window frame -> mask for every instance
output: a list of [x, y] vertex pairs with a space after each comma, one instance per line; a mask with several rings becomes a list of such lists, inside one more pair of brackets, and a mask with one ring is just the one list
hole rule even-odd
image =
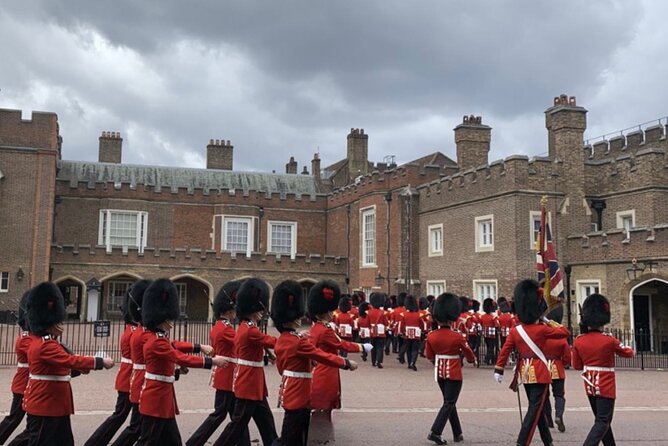
[[[122, 310], [118, 308], [119, 304], [122, 306], [124, 303], [124, 298], [127, 290], [131, 287], [134, 282], [133, 280], [125, 278], [121, 279], [112, 278], [105, 283], [106, 289], [105, 302], [105, 306], [106, 314], [117, 315], [122, 315]], [[125, 291], [119, 296], [113, 296], [114, 298], [112, 307], [108, 306], [112, 303], [111, 289], [116, 287], [116, 284], [123, 284], [127, 285]], [[116, 303], [116, 299], [120, 299], [120, 303]]]
[[[478, 300], [482, 304], [485, 298], [492, 297], [495, 302], [497, 301], [499, 295], [498, 292], [498, 279], [473, 279], [473, 291], [472, 295], [474, 299]], [[494, 285], [494, 296], [478, 296], [478, 287], [485, 285]]]
[[[10, 274], [9, 271], [1, 271], [0, 274], [0, 293], [8, 293], [9, 291]], [[6, 286], [2, 287], [2, 283], [4, 281], [6, 282]]]
[[272, 254], [289, 255], [284, 253], [279, 253], [273, 249], [273, 244], [272, 227], [275, 225], [291, 226], [291, 243], [289, 256], [292, 259], [294, 259], [296, 255], [297, 237], [297, 230], [298, 226], [297, 222], [293, 221], [289, 221], [269, 220], [267, 223], [267, 245], [268, 249], [267, 253]]
[[[447, 292], [447, 285], [446, 280], [427, 280], [426, 283], [426, 294], [429, 295], [434, 295], [432, 296], [437, 297], [441, 294]], [[431, 287], [434, 286], [440, 286], [438, 285], [442, 285], [442, 292], [437, 294], [432, 292]]]
[[[636, 226], [635, 213], [635, 209], [629, 209], [631, 210], [620, 211], [616, 212], [616, 225], [617, 229], [623, 229], [627, 234], [627, 238], [631, 229], [635, 228]], [[629, 228], [625, 228], [624, 221], [630, 216], [631, 224]]]
[[[360, 263], [361, 267], [377, 267], [376, 262], [377, 258], [376, 251], [376, 235], [377, 233], [376, 206], [372, 206], [360, 209], [360, 222], [361, 254]], [[373, 215], [373, 238], [367, 240], [366, 221], [366, 217]], [[373, 252], [371, 262], [367, 261], [368, 254], [367, 249], [367, 243], [368, 241], [372, 242]]]
[[[254, 225], [255, 220], [253, 216], [233, 215], [222, 215], [221, 236], [221, 251], [233, 253], [243, 253], [246, 257], [250, 257], [255, 243], [254, 237], [255, 235]], [[248, 223], [247, 247], [245, 252], [227, 249], [227, 222], [235, 222], [239, 223], [241, 222]]]
[[[485, 215], [476, 217], [475, 218], [474, 228], [475, 232], [475, 252], [487, 252], [494, 251], [494, 245], [495, 241], [494, 232], [494, 214]], [[481, 233], [482, 225], [489, 221], [490, 225], [490, 233], [491, 243], [487, 244], [481, 244], [483, 238]]]
[[[535, 231], [534, 225], [536, 221], [540, 222], [541, 211], [529, 211], [530, 217], [530, 225], [529, 229], [530, 233], [530, 249], [535, 251], [539, 231]], [[547, 212], [547, 216], [548, 224], [550, 225], [550, 229], [553, 230], [551, 216], [551, 212]]]
[[[147, 245], [148, 227], [148, 211], [117, 209], [99, 209], [98, 236], [98, 245], [105, 246], [107, 252], [111, 252], [114, 247], [119, 247], [125, 250], [130, 247], [138, 249], [139, 253], [143, 253], [144, 249]], [[135, 229], [135, 245], [111, 245], [111, 214], [133, 214], [137, 216], [137, 223]]]
[[[176, 286], [179, 305], [179, 312], [181, 317], [186, 316], [187, 304], [187, 282], [174, 282], [175, 288]], [[183, 290], [180, 289], [183, 288]]]
[[[443, 224], [442, 223], [438, 224], [428, 225], [428, 257], [436, 257], [443, 256], [444, 247], [443, 230]], [[433, 234], [440, 233], [440, 250], [434, 249], [434, 239]]]
[[584, 295], [583, 292], [584, 287], [591, 286], [593, 285], [597, 289], [596, 294], [601, 292], [601, 279], [582, 279], [580, 280], [576, 280], [576, 302], [578, 306], [582, 305], [585, 299], [589, 295]]

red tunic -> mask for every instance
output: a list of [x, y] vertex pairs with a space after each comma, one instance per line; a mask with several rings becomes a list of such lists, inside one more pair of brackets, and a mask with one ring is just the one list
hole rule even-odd
[[335, 320], [338, 334], [344, 339], [349, 340], [353, 339], [352, 333], [355, 321], [354, 316], [348, 312], [342, 312], [337, 315]]
[[141, 390], [144, 383], [145, 363], [144, 358], [143, 345], [148, 338], [149, 334], [141, 325], [138, 325], [130, 338], [131, 359], [133, 363], [133, 368], [130, 381], [130, 399], [131, 403], [138, 404], [140, 401]]
[[234, 351], [235, 331], [233, 325], [226, 319], [222, 319], [217, 321], [211, 331], [210, 335], [211, 343], [214, 348], [215, 355], [223, 356], [231, 362], [227, 367], [216, 367], [213, 376], [213, 387], [218, 390], [229, 391], [233, 391], [233, 381], [236, 358]]
[[235, 350], [238, 363], [235, 369], [233, 385], [234, 394], [238, 398], [257, 401], [261, 401], [268, 396], [263, 366], [264, 352], [265, 348], [274, 348], [277, 339], [261, 332], [254, 322], [248, 321], [243, 321], [239, 326], [235, 339]]
[[486, 338], [496, 338], [497, 328], [499, 327], [499, 323], [498, 319], [496, 315], [492, 313], [486, 313], [479, 317], [481, 323], [483, 336]]
[[[511, 331], [505, 342], [497, 360], [495, 368], [498, 373], [503, 373], [503, 369], [510, 354], [514, 347], [519, 353], [519, 371], [522, 383], [531, 384], [539, 383], [542, 384], [547, 384], [551, 383], [551, 373], [543, 362], [536, 356], [528, 345], [524, 341], [515, 327]], [[530, 324], [525, 324], [521, 323], [529, 337], [536, 345], [542, 351], [547, 339], [556, 339], [567, 338], [570, 334], [567, 328], [562, 326], [554, 328], [542, 323]]]
[[551, 361], [551, 379], [565, 379], [565, 366], [571, 365], [571, 350], [566, 338], [561, 339], [547, 339], [542, 350], [548, 361]]
[[[614, 367], [615, 363], [615, 355], [623, 357], [632, 357], [635, 353], [631, 347], [625, 346], [617, 339], [609, 334], [596, 331], [592, 331], [576, 337], [573, 347], [573, 365], [576, 370], [583, 370], [583, 376], [586, 394], [590, 396], [597, 396], [616, 399], [616, 387]], [[600, 369], [609, 369], [605, 371]]]
[[414, 312], [406, 311], [403, 315], [403, 317], [400, 317], [398, 321], [398, 332], [408, 339], [420, 339], [421, 334], [425, 329], [424, 321], [423, 320], [418, 312]]
[[[462, 365], [460, 357], [462, 353], [471, 364], [475, 361], [475, 354], [468, 344], [466, 335], [456, 331], [452, 330], [448, 327], [442, 327], [429, 333], [426, 339], [425, 350], [425, 357], [435, 364], [435, 378], [447, 379], [455, 381], [462, 381]], [[436, 357], [442, 355], [443, 357]]]
[[132, 335], [136, 328], [133, 324], [126, 324], [125, 330], [121, 336], [119, 343], [121, 352], [121, 361], [115, 382], [115, 389], [120, 392], [130, 393], [130, 383], [132, 372], [132, 363], [130, 341]]
[[367, 339], [371, 337], [370, 334], [370, 324], [368, 318], [360, 316], [355, 320], [356, 327], [359, 332], [359, 336], [363, 339]]
[[384, 312], [380, 309], [370, 307], [367, 313], [367, 317], [371, 328], [371, 338], [385, 338], [388, 327], [388, 322]]
[[[33, 336], [28, 353], [28, 361], [30, 365], [30, 378], [26, 387], [23, 402], [24, 408], [28, 414], [35, 416], [59, 417], [72, 415], [74, 411], [73, 397], [69, 379], [72, 369], [84, 371], [102, 368], [102, 358], [69, 354], [56, 338], [47, 334], [46, 336]], [[60, 377], [61, 381], [55, 381]]]
[[[320, 363], [315, 366], [313, 377], [311, 400], [312, 407], [316, 409], [337, 409], [341, 407], [341, 388], [339, 372], [337, 368]], [[337, 355], [340, 350], [351, 352], [361, 352], [363, 349], [361, 344], [351, 342], [343, 340], [338, 336], [333, 328], [329, 324], [319, 321], [314, 324], [310, 331], [310, 340], [313, 345], [327, 353]]]
[[500, 336], [504, 337], [508, 336], [511, 330], [515, 325], [515, 319], [511, 313], [501, 313], [498, 317]]
[[166, 333], [146, 330], [145, 335], [146, 339], [143, 348], [143, 355], [146, 362], [145, 377], [139, 405], [140, 414], [159, 418], [170, 419], [179, 413], [174, 388], [174, 375], [176, 364], [192, 368], [212, 368], [211, 358], [185, 354], [175, 348], [170, 341]]
[[27, 331], [22, 331], [17, 338], [15, 345], [15, 351], [17, 358], [17, 369], [13, 378], [11, 388], [12, 393], [23, 395], [29, 378], [28, 357], [28, 352], [32, 339], [33, 339]]
[[392, 310], [391, 316], [388, 319], [388, 323], [389, 323], [394, 334], [397, 335], [399, 334], [398, 329], [399, 322], [406, 310], [404, 306], [398, 306]]
[[[279, 405], [288, 410], [311, 408], [312, 378], [307, 377], [312, 371], [312, 361], [331, 367], [342, 368], [346, 365], [345, 359], [337, 355], [326, 352], [314, 346], [306, 335], [292, 331], [286, 331], [281, 334], [276, 343], [275, 352], [277, 359], [276, 364], [278, 371], [282, 376], [282, 380], [279, 395]], [[302, 376], [290, 376], [294, 372], [301, 374], [307, 374]]]

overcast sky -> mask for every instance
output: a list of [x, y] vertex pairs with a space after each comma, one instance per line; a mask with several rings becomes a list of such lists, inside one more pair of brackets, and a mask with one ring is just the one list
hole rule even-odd
[[367, 0], [239, 1], [23, 0], [0, 3], [0, 108], [23, 109], [25, 119], [33, 109], [58, 113], [65, 159], [96, 161], [100, 131], [120, 131], [124, 139], [123, 163], [205, 167], [205, 147], [210, 138], [229, 139], [234, 146], [234, 170], [283, 171], [290, 155], [296, 157], [300, 172], [318, 149], [324, 166], [345, 157], [346, 137], [351, 127], [362, 127], [369, 135], [369, 157], [373, 162], [394, 154], [400, 164], [438, 150], [455, 159], [453, 128], [468, 114], [480, 115], [493, 128], [490, 161], [513, 154], [544, 155], [548, 151], [543, 112], [561, 92], [576, 96], [578, 104], [588, 109], [588, 139], [667, 116], [668, 60], [666, 56], [668, 2], [662, 0], [626, 1], [603, 0], [431, 1]]

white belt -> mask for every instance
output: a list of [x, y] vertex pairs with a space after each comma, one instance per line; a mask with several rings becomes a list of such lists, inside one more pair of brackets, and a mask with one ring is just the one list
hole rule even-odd
[[121, 357], [121, 358], [120, 362], [122, 363], [131, 364], [133, 363], [131, 359], [129, 358]]
[[584, 372], [590, 371], [603, 372], [613, 372], [615, 371], [614, 367], [607, 367], [591, 366], [587, 366], [585, 365], [583, 369]]
[[233, 357], [222, 356], [222, 358], [230, 363], [234, 363], [234, 364], [238, 363], [238, 359]]
[[248, 366], [253, 367], [264, 367], [264, 363], [263, 362], [244, 360], [246, 359], [237, 358], [236, 363], [240, 365]]
[[149, 380], [153, 380], [168, 383], [173, 383], [175, 382], [175, 378], [174, 376], [170, 376], [155, 374], [146, 371], [145, 375], [145, 379]]
[[145, 364], [140, 364], [135, 363], [132, 368], [134, 369], [132, 370], [145, 370]]
[[451, 360], [452, 359], [460, 359], [460, 356], [458, 355], [436, 355], [435, 358], [436, 361], [443, 359]]
[[51, 381], [68, 382], [72, 379], [70, 375], [35, 375], [31, 374], [30, 373], [29, 378], [33, 380], [44, 381]]
[[27, 368], [29, 367], [29, 363], [24, 363], [18, 362], [17, 364], [17, 368]]
[[295, 372], [297, 371], [284, 370], [283, 372], [283, 376], [285, 376], [295, 378], [311, 379], [314, 375], [310, 372]]

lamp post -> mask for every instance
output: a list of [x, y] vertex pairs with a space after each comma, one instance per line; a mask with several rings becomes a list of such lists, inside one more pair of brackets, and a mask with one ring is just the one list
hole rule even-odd
[[567, 297], [566, 295], [567, 311], [567, 321], [569, 332], [573, 333], [572, 332], [572, 313], [571, 290], [570, 281], [572, 269], [571, 265], [567, 264], [563, 267], [566, 275], [566, 291]]
[[375, 278], [375, 282], [377, 287], [381, 289], [385, 280], [385, 277], [383, 277], [380, 271], [381, 270], [379, 270]]

